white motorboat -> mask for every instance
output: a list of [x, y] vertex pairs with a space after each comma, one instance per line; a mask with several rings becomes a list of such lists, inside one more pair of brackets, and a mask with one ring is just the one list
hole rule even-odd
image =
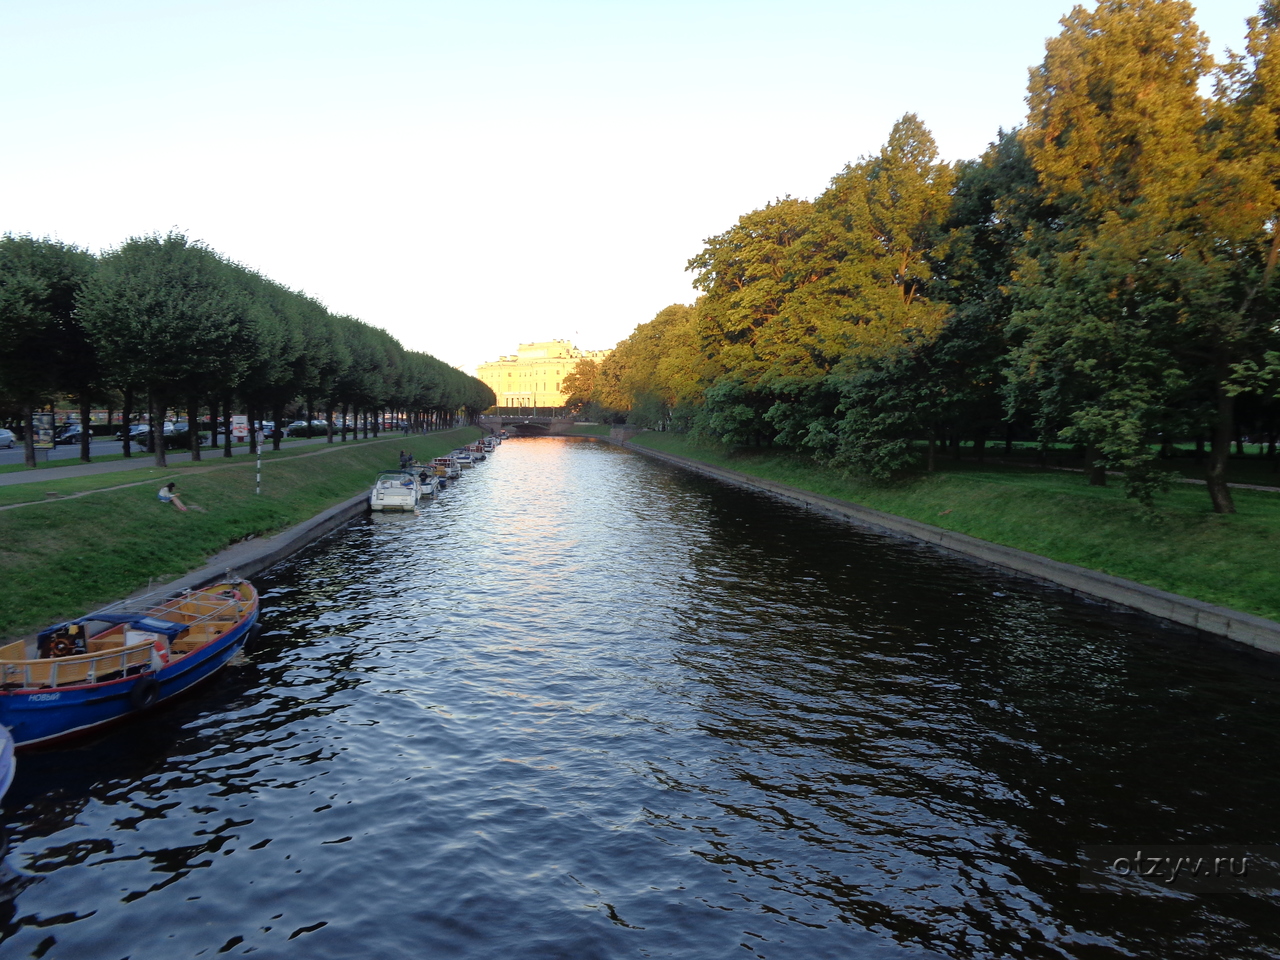
[[403, 510], [415, 510], [421, 491], [421, 485], [415, 473], [411, 469], [380, 472], [370, 493], [370, 509], [374, 511]]
[[428, 474], [424, 480], [420, 480], [421, 487], [420, 498], [433, 497], [437, 495], [442, 487], [443, 479], [433, 474]]

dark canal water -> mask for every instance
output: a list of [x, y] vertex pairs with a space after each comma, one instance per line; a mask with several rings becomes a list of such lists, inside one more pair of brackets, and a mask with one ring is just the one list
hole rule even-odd
[[547, 439], [510, 442], [419, 516], [369, 520], [316, 545], [263, 579], [265, 629], [240, 662], [195, 696], [89, 745], [26, 756], [3, 809], [10, 845], [0, 956], [102, 960], [236, 956], [319, 958], [555, 958], [1280, 957], [1280, 921], [1274, 889], [1179, 894], [1139, 880], [1080, 886], [1077, 851], [1090, 845], [1276, 843], [1280, 678], [1259, 662], [906, 543], [887, 540], [591, 442]]

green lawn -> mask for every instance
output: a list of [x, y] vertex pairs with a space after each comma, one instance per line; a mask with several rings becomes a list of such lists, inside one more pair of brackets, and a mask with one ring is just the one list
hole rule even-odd
[[1180, 484], [1157, 500], [1160, 522], [1145, 519], [1135, 502], [1125, 498], [1118, 482], [1103, 488], [1088, 486], [1082, 474], [940, 459], [938, 472], [887, 485], [853, 478], [787, 451], [692, 446], [683, 435], [644, 432], [635, 443], [833, 497], [1143, 583], [1178, 594], [1280, 620], [1280, 493], [1234, 490], [1238, 514], [1225, 516], [1212, 513], [1204, 487]]
[[[420, 459], [438, 456], [481, 435], [479, 428], [463, 428], [442, 433], [366, 442], [305, 447], [264, 458], [262, 495], [254, 495], [255, 462], [251, 460], [182, 465], [160, 472], [134, 471], [27, 486], [44, 500], [45, 491], [74, 492], [145, 480], [143, 484], [0, 511], [0, 571], [7, 585], [5, 602], [0, 605], [0, 637], [17, 636], [56, 620], [75, 616], [146, 585], [150, 579], [171, 579], [199, 566], [219, 550], [246, 537], [268, 535], [302, 521], [368, 488], [378, 470], [396, 467], [399, 449], [411, 451]], [[182, 513], [160, 503], [156, 496], [161, 476], [176, 476], [181, 498], [206, 510]], [[5, 494], [24, 489], [25, 485], [4, 490]]]

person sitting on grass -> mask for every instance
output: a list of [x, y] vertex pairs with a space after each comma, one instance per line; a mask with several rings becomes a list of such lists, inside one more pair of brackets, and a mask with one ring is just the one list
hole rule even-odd
[[186, 512], [188, 508], [180, 500], [174, 489], [176, 485], [173, 481], [159, 488], [158, 497], [162, 503], [172, 503], [179, 511]]

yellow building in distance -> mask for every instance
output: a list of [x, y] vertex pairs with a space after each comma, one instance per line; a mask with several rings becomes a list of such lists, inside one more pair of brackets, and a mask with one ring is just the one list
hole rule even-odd
[[495, 392], [498, 407], [561, 407], [570, 395], [562, 387], [564, 377], [584, 358], [600, 362], [610, 354], [611, 350], [589, 351], [580, 350], [567, 340], [554, 340], [519, 345], [515, 354], [482, 364], [477, 369], [477, 377]]

